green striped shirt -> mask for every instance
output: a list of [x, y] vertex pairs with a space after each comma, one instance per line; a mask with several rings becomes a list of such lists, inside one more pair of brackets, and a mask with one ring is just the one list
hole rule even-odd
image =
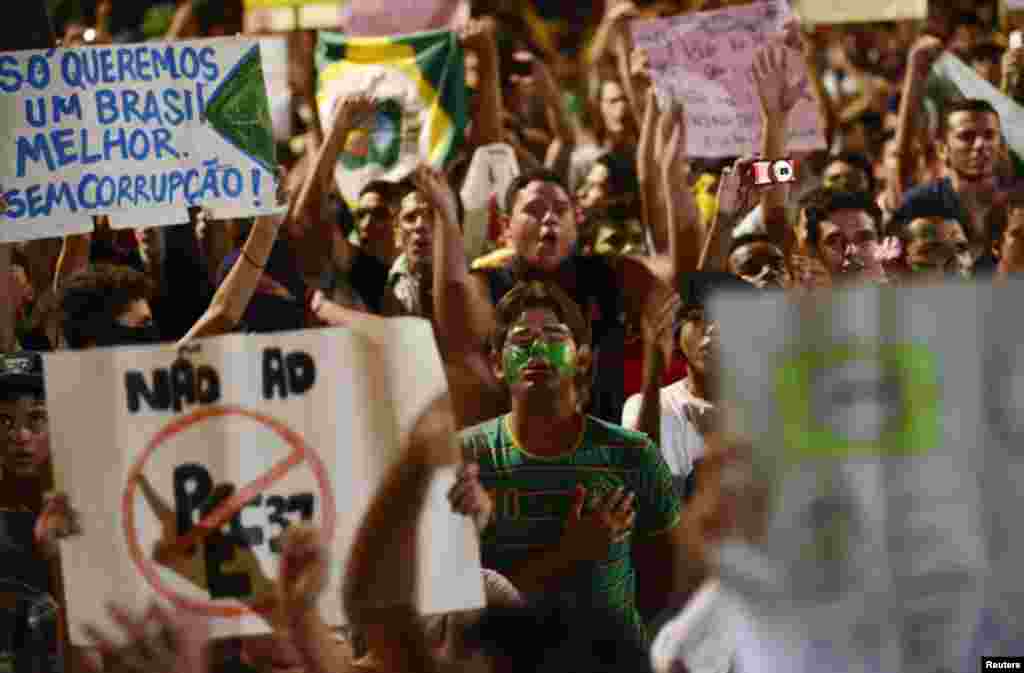
[[[631, 538], [651, 536], [674, 527], [680, 519], [680, 502], [674, 494], [671, 473], [659, 450], [645, 434], [634, 432], [589, 416], [574, 448], [558, 456], [544, 457], [528, 454], [513, 437], [507, 415], [464, 430], [461, 437], [464, 452], [480, 464], [480, 481], [495, 503], [495, 518], [482, 540], [483, 564], [509, 576], [530, 556], [557, 546], [573, 503], [577, 484], [587, 487], [588, 496], [607, 493], [621, 486], [635, 494], [636, 524]], [[637, 636], [645, 637], [642, 621], [635, 607], [636, 576], [631, 554], [631, 539], [613, 546], [605, 562], [583, 564], [559, 586], [560, 593], [572, 594], [578, 603], [617, 611], [637, 628]]]

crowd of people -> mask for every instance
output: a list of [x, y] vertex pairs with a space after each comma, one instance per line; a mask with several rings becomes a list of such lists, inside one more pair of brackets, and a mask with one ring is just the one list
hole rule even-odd
[[[644, 53], [631, 43], [629, 21], [747, 3], [710, 0], [557, 2], [472, 0], [470, 20], [460, 27], [471, 121], [457, 151], [442, 169], [423, 166], [400, 181], [369, 181], [353, 205], [339, 196], [332, 178], [347, 137], [378, 104], [371, 93], [339, 101], [328, 120], [318, 120], [312, 30], [288, 33], [295, 136], [279, 146], [282, 215], [220, 221], [193, 207], [187, 224], [116, 231], [100, 216], [92, 233], [0, 246], [4, 314], [0, 320], [0, 420], [3, 581], [39, 588], [28, 605], [5, 606], [6, 670], [194, 673], [228, 670], [391, 673], [434, 670], [693, 671], [680, 656], [650, 657], [651, 644], [700, 588], [716, 577], [714, 547], [727, 535], [756, 540], [760, 531], [737, 525], [736, 511], [767, 506], [760, 483], [724, 490], [718, 475], [748, 454], [728, 441], [719, 414], [719, 325], [705, 309], [711, 294], [723, 289], [815, 295], [841, 286], [933, 284], [967, 278], [999, 283], [1024, 270], [1024, 200], [1014, 188], [1015, 165], [997, 108], [977, 98], [926, 103], [928, 73], [941, 54], [952, 53], [1012, 100], [1024, 96], [1024, 49], [1012, 45], [995, 3], [932, 1], [927, 21], [805, 26], [793, 20], [752, 64], [762, 134], [752, 156], [710, 160], [685, 153], [695, 133], [682, 104], [660, 107]], [[212, 641], [199, 618], [154, 606], [111, 606], [120, 634], [89, 631], [92, 647], [71, 647], [64, 613], [59, 543], [90, 524], [52, 485], [42, 352], [162, 343], [180, 345], [215, 335], [356, 326], [396, 315], [430, 320], [448, 374], [449, 393], [423, 416], [362, 522], [344, 571], [345, 629], [332, 629], [316, 611], [331, 561], [315, 528], [292, 527], [283, 546], [270, 637]], [[382, 570], [417, 558], [416, 528], [433, 472], [451, 463], [461, 465], [449, 498], [453, 513], [475, 521], [481, 544], [488, 607], [471, 613], [418, 616], [411, 594], [381, 608]], [[50, 34], [11, 34], [4, 50], [39, 48], [36, 37], [63, 46], [234, 35], [245, 30], [241, 1], [125, 2], [51, 2]], [[475, 150], [496, 143], [512, 147], [521, 172], [494, 201], [492, 241], [469, 257], [460, 191]], [[797, 97], [789, 73], [806, 66], [826, 148], [798, 156], [785, 150]], [[797, 182], [754, 187], [748, 181], [752, 160], [794, 159]], [[33, 639], [16, 639], [26, 615], [50, 615], [33, 620]]]

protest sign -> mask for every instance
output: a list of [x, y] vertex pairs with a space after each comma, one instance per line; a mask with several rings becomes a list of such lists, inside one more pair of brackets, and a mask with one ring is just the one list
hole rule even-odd
[[465, 213], [463, 232], [467, 259], [474, 259], [488, 251], [489, 244], [493, 243], [490, 228], [493, 202], [492, 197], [503, 199], [509, 186], [520, 173], [518, 161], [512, 146], [502, 143], [495, 143], [477, 149], [472, 158], [460, 195], [464, 205]]
[[341, 24], [345, 0], [245, 0], [245, 15], [246, 33], [279, 32], [310, 29], [323, 29], [336, 30]]
[[997, 288], [952, 284], [912, 290], [866, 289], [803, 304], [767, 297], [722, 297], [711, 306], [722, 333], [723, 392], [730, 431], [753, 443], [753, 474], [770, 488], [766, 531], [756, 544], [727, 543], [720, 549], [722, 584], [739, 592], [751, 607], [755, 633], [738, 647], [748, 651], [743, 671], [795, 670], [910, 671], [973, 670], [979, 656], [1024, 643], [1024, 607], [1013, 571], [1024, 561], [1024, 539], [1014, 533], [1022, 502], [1014, 480], [1024, 477], [1018, 418], [1024, 397], [1014, 394], [1024, 389], [1024, 351], [1016, 342], [1020, 319], [995, 310], [1021, 293], [1020, 285]]
[[[83, 622], [106, 623], [103, 606], [107, 599], [134, 605], [155, 598], [212, 619], [217, 636], [267, 631], [259, 616], [271, 608], [282, 534], [289, 525], [303, 521], [321, 527], [332, 554], [331, 575], [319, 609], [329, 623], [344, 624], [339, 588], [353, 536], [385, 471], [398, 460], [413, 424], [429, 403], [446, 390], [445, 376], [428, 323], [417, 319], [385, 320], [378, 333], [326, 330], [265, 336], [237, 335], [200, 342], [198, 352], [179, 354], [168, 348], [114, 349], [52, 355], [45, 363], [54, 458], [58, 479], [82, 514], [85, 534], [62, 545], [72, 636]], [[418, 566], [381, 568], [392, 591], [417, 589], [418, 608], [427, 614], [483, 607], [483, 591], [475, 529], [469, 519], [452, 513], [445, 494], [454, 481], [454, 468], [442, 471], [433, 484], [420, 532], [423, 553]]]
[[469, 3], [464, 0], [407, 0], [399, 2], [392, 0], [351, 0], [343, 11], [342, 28], [347, 35], [354, 37], [373, 37], [399, 35], [445, 29], [456, 30], [465, 25], [470, 15]]
[[451, 32], [438, 31], [390, 38], [348, 38], [340, 34], [321, 32], [317, 50], [318, 84], [317, 103], [325, 132], [332, 127], [336, 102], [345, 97], [372, 96], [379, 102], [375, 117], [349, 132], [345, 147], [339, 157], [335, 174], [340, 193], [351, 204], [356, 203], [360, 188], [375, 178], [398, 182], [421, 164], [426, 163], [440, 169], [460, 144], [467, 121], [467, 106], [462, 49], [457, 36]]
[[0, 116], [4, 121], [4, 134], [0, 142], [1, 190], [9, 206], [0, 222], [0, 241], [14, 241], [92, 231], [91, 215], [132, 214], [133, 227], [167, 219], [153, 213], [201, 204], [215, 212], [230, 212], [235, 216], [276, 212], [276, 160], [258, 42], [227, 37], [223, 39], [14, 52], [0, 55]]
[[803, 24], [819, 24], [879, 22], [913, 20], [926, 18], [928, 14], [928, 0], [859, 0], [855, 3], [844, 0], [792, 0], [792, 8]]
[[[632, 21], [631, 26], [635, 46], [647, 51], [649, 68], [661, 109], [668, 109], [671, 101], [681, 101], [685, 107], [687, 122], [687, 152], [690, 156], [711, 158], [750, 155], [760, 150], [761, 118], [752, 66], [757, 50], [775, 42], [781, 42], [781, 29], [790, 12], [782, 0], [771, 0], [720, 10], [686, 14], [660, 19]], [[789, 116], [788, 151], [811, 151], [825, 148], [825, 141], [808, 76], [801, 54], [788, 49], [789, 84], [800, 92], [799, 100]]]
[[287, 37], [261, 37], [260, 41], [261, 53], [264, 74], [270, 106], [270, 113], [274, 139], [278, 142], [288, 142], [293, 134], [292, 104], [293, 96], [289, 78], [289, 50]]

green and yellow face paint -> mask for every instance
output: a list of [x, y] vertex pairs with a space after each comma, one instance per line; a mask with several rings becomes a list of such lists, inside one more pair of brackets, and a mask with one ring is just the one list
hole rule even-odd
[[575, 352], [568, 341], [550, 342], [538, 338], [527, 344], [507, 343], [503, 352], [503, 362], [505, 377], [510, 384], [516, 384], [522, 380], [523, 372], [530, 360], [536, 358], [542, 360], [562, 377], [570, 377], [576, 375], [576, 363]]

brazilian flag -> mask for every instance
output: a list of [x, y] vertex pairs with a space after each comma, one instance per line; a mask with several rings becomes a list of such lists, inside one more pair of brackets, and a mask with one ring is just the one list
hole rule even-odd
[[948, 102], [966, 98], [981, 99], [990, 103], [998, 111], [1004, 137], [1008, 146], [1016, 178], [1024, 177], [1024, 107], [999, 90], [977, 74], [974, 70], [955, 56], [947, 53], [942, 56], [934, 65], [926, 85], [926, 96], [936, 104], [940, 115]]
[[317, 103], [325, 133], [329, 131], [336, 102], [341, 98], [359, 95], [373, 96], [379, 103], [374, 117], [350, 132], [334, 173], [341, 193], [349, 203], [354, 203], [362, 186], [374, 179], [400, 180], [423, 162], [440, 169], [454, 153], [462, 140], [467, 118], [467, 101], [464, 77], [463, 53], [457, 35], [448, 31], [433, 31], [404, 36], [348, 38], [339, 33], [321, 32], [317, 49], [318, 88]]

